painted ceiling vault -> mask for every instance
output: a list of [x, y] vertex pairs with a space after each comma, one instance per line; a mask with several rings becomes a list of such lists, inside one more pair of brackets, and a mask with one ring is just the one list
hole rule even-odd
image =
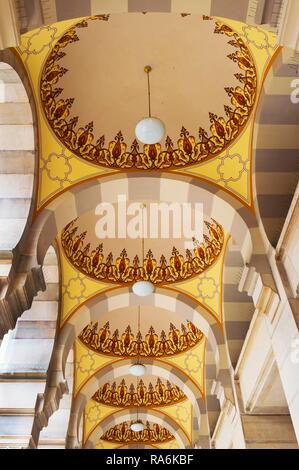
[[[90, 178], [117, 171], [148, 170], [176, 171], [209, 181], [228, 191], [248, 206], [252, 206], [251, 163], [251, 146], [254, 111], [264, 74], [277, 50], [275, 34], [230, 20], [224, 24], [220, 19], [191, 15], [170, 14], [166, 16], [158, 13], [105, 15], [56, 23], [23, 35], [18, 52], [25, 65], [31, 80], [37, 104], [40, 138], [40, 180], [37, 210], [68, 187]], [[146, 60], [152, 61], [152, 111], [167, 123], [167, 138], [160, 144], [142, 147], [135, 139], [133, 132], [136, 122], [147, 113], [146, 83], [143, 69]], [[202, 37], [208, 38], [209, 48], [202, 47]], [[155, 29], [155, 35], [147, 34]], [[134, 56], [128, 52], [134, 48]], [[86, 72], [82, 80], [82, 69]]]
[[[110, 168], [139, 169], [158, 169], [184, 167], [217, 155], [227, 148], [241, 132], [249, 119], [256, 98], [257, 76], [253, 58], [241, 37], [229, 27], [207, 17], [201, 20], [192, 16], [185, 18], [173, 15], [166, 24], [163, 17], [132, 15], [124, 22], [122, 18], [104, 15], [80, 21], [64, 33], [47, 57], [41, 77], [41, 100], [46, 118], [54, 133], [65, 147], [84, 160]], [[142, 70], [136, 66], [147, 56], [151, 56], [159, 71], [154, 77], [158, 92], [153, 103], [155, 111], [169, 126], [165, 149], [159, 145], [147, 146], [141, 149], [132, 132], [139, 113], [137, 103], [145, 101], [142, 86]], [[92, 70], [92, 79], [82, 88], [81, 77], [72, 69], [74, 63], [86, 70]], [[216, 54], [211, 56], [200, 45], [202, 36], [209, 38], [210, 48], [216, 51], [221, 47], [223, 55], [220, 60]], [[178, 36], [184, 37], [188, 29], [189, 35], [170, 55], [171, 46]], [[180, 109], [181, 126], [170, 118], [176, 107]], [[99, 43], [98, 56], [83, 54], [95, 44]], [[119, 46], [115, 40], [118, 31], [122, 31], [126, 41]], [[118, 131], [115, 127], [116, 113], [119, 120], [125, 127]], [[209, 82], [211, 91], [207, 102], [204, 84]], [[155, 27], [155, 31], [163, 30], [163, 36], [146, 34]], [[95, 101], [98, 88], [105, 90], [105, 100], [102, 95]], [[136, 34], [142, 43], [142, 48], [136, 48]], [[133, 61], [126, 59], [134, 48], [135, 52]], [[193, 48], [198, 46], [198, 52], [194, 57]], [[189, 84], [184, 72], [188, 68]], [[199, 128], [194, 128], [194, 122], [200, 123]], [[166, 55], [169, 61], [161, 62]], [[199, 133], [198, 139], [192, 135]], [[212, 110], [207, 114], [208, 106]], [[202, 85], [197, 86], [198, 79]], [[179, 89], [180, 95], [174, 92]]]
[[[97, 178], [100, 193], [102, 181], [109, 176], [108, 189], [105, 194], [108, 201], [118, 182], [112, 179], [118, 174], [139, 176], [141, 186], [148, 175], [159, 174], [164, 185], [173, 179], [173, 199], [188, 200], [189, 195], [176, 194], [176, 178], [192, 178], [200, 184], [206, 182], [226, 191], [243, 206], [252, 210], [252, 146], [254, 117], [264, 77], [277, 51], [275, 35], [238, 22], [194, 15], [146, 13], [103, 15], [60, 22], [24, 34], [18, 51], [31, 81], [36, 104], [39, 136], [39, 178], [36, 214], [68, 196], [67, 189], [79, 190], [82, 185]], [[68, 223], [59, 234], [56, 241], [60, 259], [61, 294], [60, 328], [63, 333], [69, 325], [75, 331], [73, 403], [79, 397], [84, 397], [83, 429], [83, 446], [101, 449], [143, 444], [161, 448], [191, 447], [196, 431], [193, 418], [201, 413], [206, 399], [206, 352], [209, 341], [205, 324], [223, 335], [223, 271], [227, 248], [234, 235], [215, 219], [204, 213], [204, 231], [202, 241], [195, 236], [189, 248], [185, 249], [185, 239], [146, 239], [144, 255], [137, 241], [128, 238], [100, 240], [95, 231], [96, 215], [85, 205], [83, 190], [81, 215], [75, 219], [70, 212]], [[143, 69], [148, 62], [154, 67], [151, 76], [153, 114], [166, 122], [167, 136], [161, 144], [143, 145], [134, 138], [135, 125], [147, 112], [146, 78]], [[132, 284], [139, 280], [150, 280], [155, 286], [154, 301], [141, 303], [132, 292]], [[141, 358], [148, 369], [142, 380], [129, 375], [129, 366]], [[145, 425], [143, 432], [131, 432], [130, 424], [138, 415]], [[183, 313], [176, 312], [175, 304], [183, 299], [187, 307]], [[164, 200], [162, 189], [155, 201]], [[149, 202], [156, 195], [148, 195]]]

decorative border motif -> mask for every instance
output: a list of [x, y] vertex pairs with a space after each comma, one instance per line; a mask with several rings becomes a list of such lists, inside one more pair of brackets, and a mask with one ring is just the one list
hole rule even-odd
[[111, 428], [102, 435], [101, 440], [103, 440], [118, 443], [120, 442], [125, 443], [135, 442], [150, 443], [158, 443], [167, 442], [174, 439], [174, 436], [165, 428], [155, 423], [151, 424], [147, 421], [145, 424], [145, 429], [139, 432], [135, 432], [130, 429], [131, 422], [125, 422], [115, 426]]
[[[88, 27], [89, 20], [101, 20], [108, 21], [110, 15], [97, 15], [80, 21], [64, 33], [62, 37], [58, 40], [48, 56], [42, 72], [40, 84], [40, 93], [42, 105], [47, 119], [55, 135], [72, 153], [86, 161], [98, 165], [115, 169], [137, 169], [148, 170], [173, 169], [187, 166], [202, 162], [218, 155], [230, 146], [244, 128], [251, 114], [256, 99], [257, 77], [253, 58], [249, 50], [237, 32], [220, 21], [216, 21], [215, 33], [224, 35], [231, 39], [227, 43], [238, 50], [227, 57], [237, 64], [242, 73], [236, 73], [235, 76], [242, 85], [234, 87], [226, 87], [225, 90], [231, 99], [231, 106], [224, 106], [226, 118], [209, 113], [211, 125], [209, 134], [204, 128], [199, 127], [198, 139], [190, 135], [183, 125], [176, 147], [170, 137], [166, 137], [164, 150], [160, 144], [144, 145], [141, 152], [138, 141], [134, 140], [129, 150], [129, 145], [125, 141], [120, 130], [114, 140], [105, 145], [105, 135], [96, 138], [93, 133], [93, 121], [81, 127], [77, 127], [79, 116], [71, 117], [70, 112], [75, 98], [59, 99], [62, 89], [57, 87], [59, 80], [68, 70], [57, 64], [67, 53], [63, 51], [68, 45], [80, 40], [76, 32], [78, 28]], [[203, 20], [213, 20], [212, 18], [203, 16]]]
[[160, 339], [151, 325], [144, 340], [141, 331], [138, 331], [135, 337], [129, 324], [120, 337], [118, 328], [111, 334], [109, 321], [102, 327], [98, 329], [98, 323], [87, 325], [78, 337], [82, 342], [95, 352], [120, 357], [164, 357], [176, 355], [190, 349], [199, 343], [205, 335], [192, 323], [189, 320], [186, 327], [182, 322], [181, 327], [181, 331], [170, 322], [168, 336], [163, 329], [160, 334]]
[[101, 404], [120, 407], [133, 407], [138, 406], [151, 407], [157, 407], [175, 404], [184, 400], [188, 397], [175, 385], [167, 381], [165, 385], [159, 377], [154, 387], [150, 381], [147, 387], [142, 380], [138, 380], [137, 387], [132, 383], [128, 387], [124, 378], [118, 387], [116, 386], [116, 382], [104, 384], [92, 397], [93, 400]]
[[61, 243], [67, 258], [76, 269], [92, 278], [103, 281], [129, 284], [141, 280], [148, 280], [155, 284], [159, 284], [172, 283], [188, 279], [201, 273], [210, 267], [217, 259], [221, 253], [224, 242], [224, 232], [222, 227], [212, 218], [213, 224], [205, 220], [205, 224], [209, 232], [209, 237], [204, 234], [204, 238], [205, 242], [200, 244], [196, 239], [193, 239], [194, 244], [193, 255], [191, 250], [187, 249], [185, 259], [174, 246], [169, 262], [162, 253], [158, 264], [152, 251], [148, 250], [145, 258], [141, 264], [137, 254], [132, 261], [127, 257], [127, 253], [124, 248], [114, 263], [112, 251], [109, 253], [104, 262], [103, 247], [102, 243], [90, 252], [90, 243], [84, 245], [84, 240], [86, 236], [87, 232], [76, 235], [78, 227], [74, 227], [76, 220], [71, 221], [64, 229], [61, 235]]

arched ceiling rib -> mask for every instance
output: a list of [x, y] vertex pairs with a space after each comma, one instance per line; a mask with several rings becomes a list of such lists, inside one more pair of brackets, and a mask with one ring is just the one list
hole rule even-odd
[[147, 202], [150, 194], [156, 193], [156, 198], [162, 202], [171, 202], [175, 200], [181, 204], [185, 202], [194, 203], [200, 201], [203, 205], [203, 212], [210, 218], [215, 220], [224, 228], [227, 233], [231, 233], [236, 244], [239, 248], [245, 261], [249, 260], [252, 248], [252, 244], [250, 232], [257, 223], [252, 215], [244, 210], [230, 199], [226, 203], [223, 193], [214, 192], [212, 187], [208, 187], [193, 179], [187, 179], [177, 175], [174, 180], [172, 176], [167, 174], [144, 177], [140, 174], [126, 176], [118, 174], [113, 177], [108, 177], [104, 180], [96, 179], [84, 182], [77, 187], [71, 189], [49, 204], [47, 209], [40, 218], [36, 219], [36, 232], [41, 231], [36, 237], [38, 245], [38, 261], [42, 262], [43, 251], [49, 242], [73, 219], [95, 209], [95, 205], [108, 201], [112, 203], [117, 202], [120, 193], [126, 197], [128, 202], [137, 201]]

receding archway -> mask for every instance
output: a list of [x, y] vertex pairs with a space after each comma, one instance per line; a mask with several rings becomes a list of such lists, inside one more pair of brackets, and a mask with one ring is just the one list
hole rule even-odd
[[[186, 448], [190, 447], [191, 443], [186, 435], [177, 423], [172, 418], [157, 410], [148, 410], [145, 408], [141, 408], [138, 413], [139, 419], [157, 424], [168, 430], [176, 439], [182, 448]], [[101, 421], [93, 431], [88, 435], [84, 448], [94, 448], [101, 437], [107, 430], [114, 426], [122, 423], [126, 421], [130, 421], [136, 419], [136, 411], [132, 409], [128, 410], [123, 410], [113, 414]]]
[[[71, 448], [76, 447], [78, 443], [79, 429], [80, 423], [86, 403], [105, 382], [110, 382], [117, 378], [125, 377], [128, 373], [128, 368], [134, 363], [134, 359], [122, 359], [99, 369], [81, 386], [73, 400], [67, 440], [67, 446]], [[207, 438], [206, 419], [206, 404], [199, 388], [192, 379], [187, 376], [183, 371], [170, 364], [165, 361], [144, 358], [143, 362], [147, 369], [147, 373], [151, 376], [161, 377], [178, 386], [190, 401], [193, 406], [194, 412], [196, 417], [200, 435]]]

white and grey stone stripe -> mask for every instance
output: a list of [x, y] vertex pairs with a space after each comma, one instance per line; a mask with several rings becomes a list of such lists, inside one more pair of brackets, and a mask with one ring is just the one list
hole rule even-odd
[[255, 190], [258, 195], [255, 200], [264, 229], [270, 243], [275, 247], [279, 237], [289, 208], [298, 182], [299, 174], [299, 103], [292, 102], [291, 94], [294, 89], [292, 85], [293, 80], [298, 77], [296, 69], [290, 66], [290, 58], [282, 48], [264, 82], [259, 104], [255, 127], [254, 152], [255, 156], [254, 160]]
[[276, 27], [279, 15], [282, 0], [275, 0], [272, 13], [261, 7], [259, 0], [238, 0], [237, 5], [233, 2], [225, 2], [222, 0], [207, 0], [199, 2], [198, 0], [188, 0], [188, 2], [180, 0], [119, 0], [116, 2], [110, 2], [99, 0], [88, 1], [84, 0], [72, 0], [72, 2], [65, 0], [36, 0], [33, 4], [32, 0], [16, 0], [16, 10], [21, 32], [29, 31], [41, 26], [50, 24], [57, 21], [62, 21], [87, 16], [108, 13], [125, 13], [148, 12], [173, 13], [187, 13], [196, 14], [226, 18], [258, 25], [263, 28], [266, 23], [270, 23], [272, 27]]

